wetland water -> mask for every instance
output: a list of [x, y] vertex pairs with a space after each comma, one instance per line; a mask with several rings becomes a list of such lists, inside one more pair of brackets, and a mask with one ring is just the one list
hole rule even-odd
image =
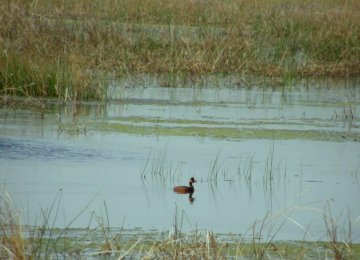
[[[348, 221], [351, 220], [351, 234], [353, 242], [360, 242], [360, 133], [358, 112], [360, 108], [360, 87], [324, 87], [296, 88], [283, 91], [270, 89], [210, 89], [138, 87], [126, 88], [113, 86], [111, 93], [113, 100], [101, 103], [91, 102], [65, 106], [48, 101], [48, 107], [42, 112], [31, 107], [14, 109], [3, 107], [0, 111], [0, 177], [6, 188], [12, 194], [16, 207], [22, 210], [23, 224], [41, 225], [41, 209], [48, 213], [53, 203], [60, 209], [51, 211], [52, 221], [57, 228], [65, 227], [81, 212], [71, 226], [83, 228], [88, 226], [93, 211], [106, 219], [105, 202], [110, 226], [145, 230], [172, 230], [176, 213], [179, 228], [184, 231], [196, 229], [208, 229], [218, 233], [241, 234], [250, 238], [254, 222], [266, 218], [263, 235], [274, 234], [278, 240], [327, 240], [324, 216], [333, 217], [339, 226], [338, 235], [348, 239]], [[191, 176], [196, 178], [194, 200], [191, 205], [186, 195], [175, 194], [171, 189], [177, 185], [186, 185]], [[260, 232], [261, 223], [254, 227]]]

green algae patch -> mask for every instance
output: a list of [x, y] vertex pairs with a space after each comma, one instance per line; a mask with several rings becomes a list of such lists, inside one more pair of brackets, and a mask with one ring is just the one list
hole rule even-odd
[[146, 117], [136, 116], [134, 117], [117, 117], [116, 120], [132, 123], [144, 123], [163, 124], [165, 123], [170, 124], [174, 124], [187, 125], [191, 124], [206, 125], [224, 125], [228, 123], [224, 122], [211, 120], [201, 120], [181, 119], [176, 118], [172, 119], [164, 119], [157, 117]]
[[106, 123], [104, 124], [91, 126], [95, 129], [102, 131], [116, 132], [129, 134], [148, 135], [179, 136], [187, 136], [202, 137], [222, 139], [240, 140], [245, 139], [281, 139], [286, 140], [299, 139], [306, 140], [329, 141], [356, 141], [360, 140], [360, 134], [356, 133], [348, 133], [346, 134], [337, 132], [329, 131], [303, 130], [305, 131], [297, 130], [271, 129], [255, 128], [219, 127], [189, 126], [180, 126], [172, 127], [162, 126], [161, 124], [155, 125], [148, 125], [144, 124], [140, 125], [116, 123]]

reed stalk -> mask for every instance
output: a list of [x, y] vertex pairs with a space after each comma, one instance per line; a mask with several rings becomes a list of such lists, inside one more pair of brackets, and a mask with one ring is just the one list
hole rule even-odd
[[20, 212], [16, 210], [13, 206], [13, 202], [11, 197], [8, 192], [4, 190], [0, 190], [0, 230], [1, 234], [0, 239], [0, 258], [5, 259], [26, 259], [27, 256], [25, 248], [25, 243], [21, 224], [20, 219]]

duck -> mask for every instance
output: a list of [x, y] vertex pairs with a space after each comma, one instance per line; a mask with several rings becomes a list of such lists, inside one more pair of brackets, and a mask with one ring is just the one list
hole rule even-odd
[[191, 196], [194, 191], [193, 183], [197, 182], [196, 181], [193, 176], [192, 178], [190, 178], [189, 182], [189, 186], [177, 186], [173, 188], [173, 191], [180, 194], [189, 194], [190, 192]]

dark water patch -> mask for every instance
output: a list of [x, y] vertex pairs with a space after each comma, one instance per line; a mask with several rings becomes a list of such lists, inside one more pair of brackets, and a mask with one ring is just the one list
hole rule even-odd
[[31, 159], [48, 160], [61, 160], [80, 161], [84, 161], [96, 159], [111, 159], [112, 157], [110, 153], [105, 152], [101, 152], [98, 150], [81, 147], [77, 147], [69, 145], [59, 144], [52, 142], [25, 139], [5, 138], [0, 138], [0, 158], [4, 159], [17, 160]]

